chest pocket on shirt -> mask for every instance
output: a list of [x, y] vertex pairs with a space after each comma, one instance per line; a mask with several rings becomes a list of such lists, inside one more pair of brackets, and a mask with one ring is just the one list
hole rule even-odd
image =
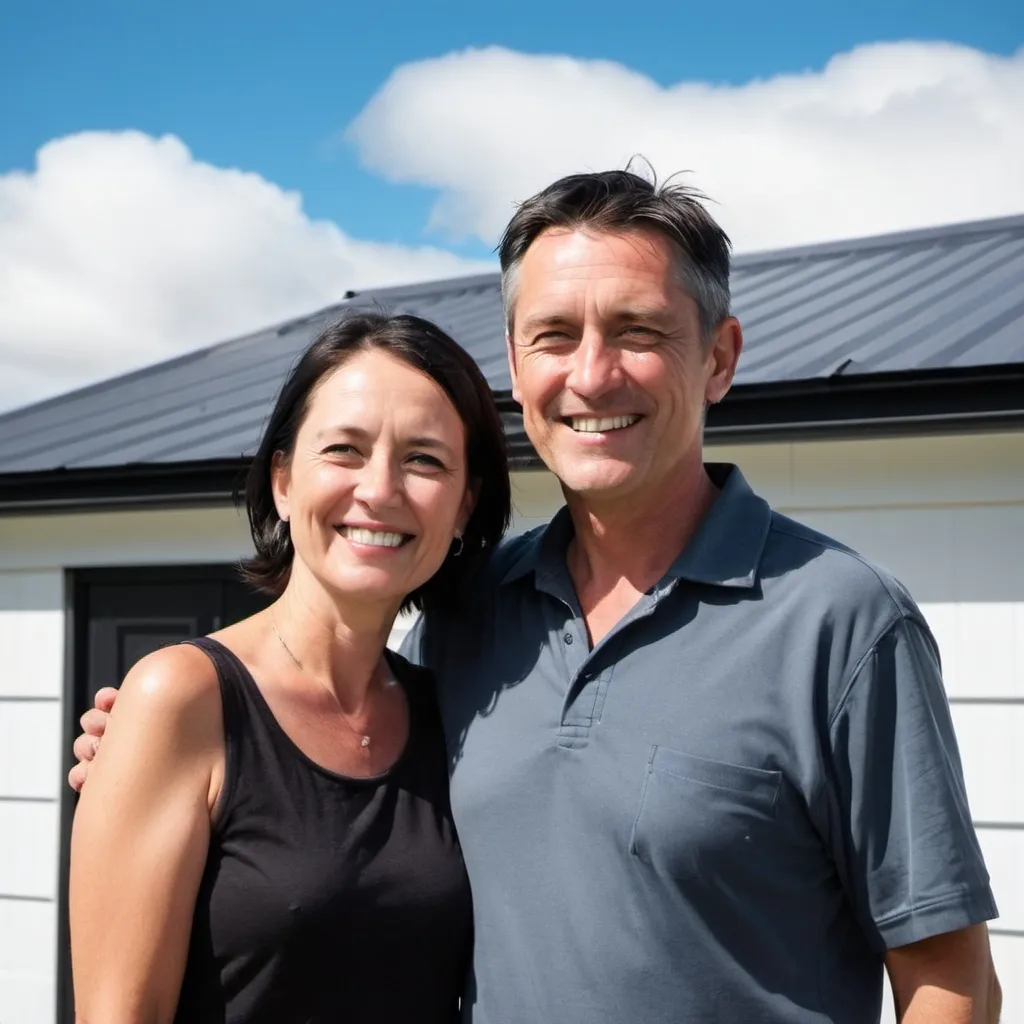
[[758, 847], [770, 842], [776, 831], [775, 818], [782, 777], [781, 772], [736, 765], [698, 757], [661, 746], [653, 746], [631, 839], [630, 852], [653, 868], [678, 878], [707, 883], [719, 875], [721, 868], [732, 867], [739, 860], [749, 862], [758, 858]]

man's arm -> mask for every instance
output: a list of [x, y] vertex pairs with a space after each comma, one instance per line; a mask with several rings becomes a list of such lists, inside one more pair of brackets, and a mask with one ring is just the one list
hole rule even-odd
[[997, 1024], [1001, 1007], [1001, 990], [992, 961], [986, 925], [975, 925], [890, 950], [886, 956], [886, 964], [892, 986], [898, 1021], [902, 1024]]

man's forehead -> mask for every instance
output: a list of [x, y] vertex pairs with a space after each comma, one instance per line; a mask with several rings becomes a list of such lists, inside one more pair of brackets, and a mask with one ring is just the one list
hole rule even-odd
[[690, 298], [676, 277], [670, 244], [655, 232], [596, 233], [563, 229], [550, 229], [537, 239], [524, 258], [516, 296], [517, 320], [524, 329], [530, 323], [554, 320], [580, 312], [591, 301], [597, 301], [606, 314], [652, 318], [689, 305]]
[[549, 228], [542, 232], [527, 249], [522, 262], [523, 275], [569, 279], [590, 274], [604, 276], [662, 276], [675, 259], [672, 243], [661, 232], [644, 228], [620, 231], [604, 231], [580, 228]]

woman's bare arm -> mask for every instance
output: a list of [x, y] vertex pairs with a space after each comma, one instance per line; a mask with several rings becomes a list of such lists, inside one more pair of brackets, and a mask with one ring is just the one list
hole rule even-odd
[[211, 809], [218, 794], [223, 761], [222, 709], [215, 670], [207, 657], [195, 647], [181, 646], [160, 650], [139, 662], [127, 676], [106, 727], [102, 750], [95, 758], [75, 815], [71, 846], [70, 915], [73, 972], [77, 1019], [85, 1024], [164, 1024], [174, 1018], [188, 949], [194, 906], [208, 851]]

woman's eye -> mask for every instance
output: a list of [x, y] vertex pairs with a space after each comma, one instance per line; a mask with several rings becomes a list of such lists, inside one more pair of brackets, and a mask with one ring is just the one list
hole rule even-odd
[[443, 464], [440, 460], [433, 456], [422, 453], [417, 453], [410, 456], [410, 461], [422, 465], [438, 468], [444, 468]]
[[356, 451], [351, 445], [343, 444], [335, 444], [329, 446], [323, 450], [322, 454], [350, 455], [356, 453]]

